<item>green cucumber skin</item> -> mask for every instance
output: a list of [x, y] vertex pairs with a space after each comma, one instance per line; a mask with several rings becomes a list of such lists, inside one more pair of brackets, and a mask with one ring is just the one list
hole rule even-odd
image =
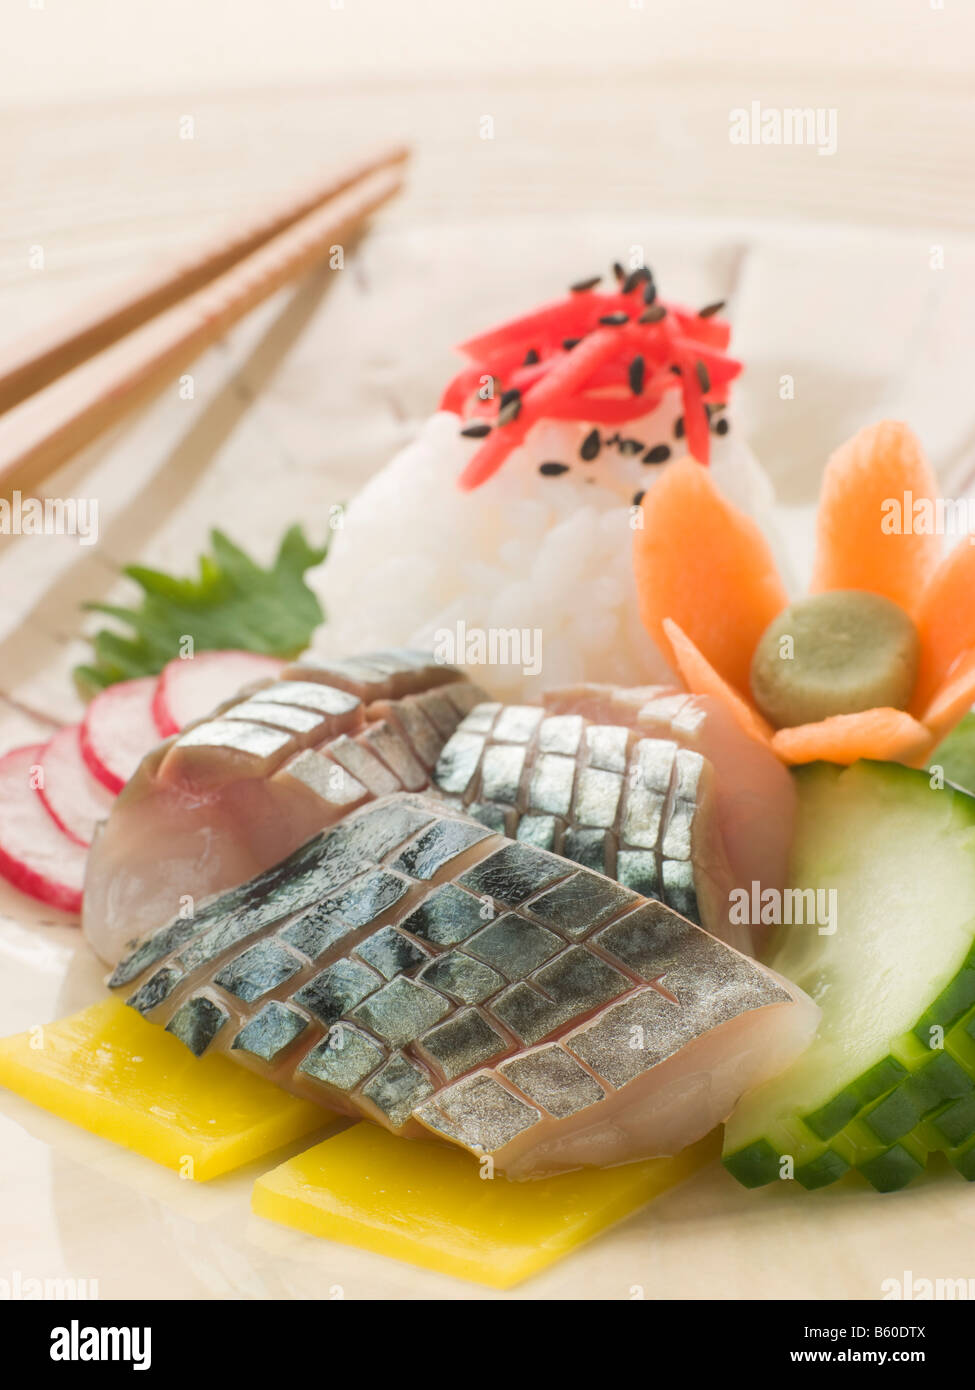
[[828, 1140], [838, 1133], [870, 1103], [886, 1094], [896, 1082], [908, 1075], [907, 1069], [893, 1056], [888, 1056], [865, 1073], [826, 1105], [804, 1117], [804, 1123], [821, 1139]]
[[[852, 1166], [880, 1191], [896, 1190], [924, 1170], [927, 1152], [962, 1145], [975, 1135], [975, 1006], [947, 1033], [944, 1050], [918, 1049], [913, 1033], [897, 1041], [893, 1047], [907, 1057], [916, 1049], [914, 1071], [896, 1063], [905, 1077], [877, 1100], [868, 1105], [827, 1143], [800, 1145], [792, 1156], [797, 1182], [810, 1189], [826, 1185], [845, 1174]], [[779, 1177], [785, 1154], [764, 1140], [725, 1158], [726, 1167], [744, 1185], [755, 1188]], [[751, 1161], [736, 1162], [741, 1156], [755, 1154]]]
[[[968, 1095], [949, 1104], [940, 1110], [929, 1122], [935, 1136], [945, 1148], [953, 1149], [963, 1145], [969, 1137], [975, 1134], [975, 1091]], [[930, 1146], [935, 1148], [935, 1142]]]
[[766, 1140], [762, 1139], [724, 1158], [724, 1165], [742, 1186], [749, 1188], [755, 1188], [766, 1185], [780, 1177], [782, 1155]]
[[878, 1192], [886, 1193], [900, 1190], [924, 1172], [925, 1164], [918, 1161], [903, 1145], [897, 1144], [874, 1159], [867, 1161], [857, 1169]]
[[[786, 1155], [780, 1154], [767, 1140], [761, 1140], [725, 1158], [724, 1165], [743, 1187], [756, 1188], [782, 1179], [782, 1165]], [[850, 1163], [834, 1150], [827, 1148], [794, 1169], [794, 1179], [809, 1190], [831, 1184], [850, 1169]]]
[[[833, 1183], [853, 1168], [878, 1191], [891, 1192], [906, 1186], [924, 1171], [929, 1152], [940, 1148], [963, 1177], [975, 1181], [975, 939], [963, 963], [907, 1034], [892, 1041], [890, 1054], [861, 1074], [817, 1110], [792, 1117], [809, 1131], [809, 1142], [791, 1146], [799, 1150], [789, 1156], [767, 1138], [760, 1138], [723, 1157], [724, 1166], [744, 1186], [758, 1187], [781, 1177], [783, 1158], [792, 1157], [796, 1182], [810, 1190]], [[872, 775], [894, 784], [926, 775], [897, 765], [869, 764]], [[975, 798], [960, 788], [944, 788], [938, 793], [961, 803], [957, 809], [975, 824]], [[795, 770], [799, 785], [836, 774], [837, 770], [816, 764]], [[931, 1048], [934, 1028], [943, 1030], [945, 1048]]]
[[866, 1125], [879, 1139], [892, 1143], [910, 1132], [945, 1101], [962, 1099], [975, 1089], [975, 1081], [947, 1051], [938, 1051], [916, 1072], [910, 1075], [862, 1117]]
[[919, 1112], [919, 1119], [928, 1115], [944, 1101], [961, 1099], [975, 1089], [975, 1081], [947, 1051], [937, 1053], [927, 1065], [903, 1084], [905, 1092], [916, 1106]]
[[949, 1029], [975, 1004], [975, 944], [972, 949], [958, 973], [942, 993], [922, 1015], [913, 1029], [915, 1036], [928, 1046], [932, 1028]]
[[964, 1144], [953, 1150], [948, 1151], [947, 1157], [954, 1168], [968, 1181], [975, 1181], [975, 1137]]
[[892, 1145], [908, 1134], [923, 1117], [912, 1097], [899, 1086], [884, 1097], [861, 1118], [871, 1132], [882, 1142]]
[[830, 1185], [850, 1171], [851, 1165], [842, 1155], [830, 1148], [826, 1148], [820, 1155], [795, 1169], [795, 1180], [807, 1190], [813, 1190]]

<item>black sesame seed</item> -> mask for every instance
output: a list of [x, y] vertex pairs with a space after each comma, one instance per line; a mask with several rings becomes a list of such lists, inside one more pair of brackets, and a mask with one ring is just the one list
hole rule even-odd
[[599, 323], [608, 326], [620, 326], [629, 322], [629, 317], [624, 311], [617, 311], [599, 317]]
[[727, 434], [730, 428], [729, 421], [723, 417], [718, 419], [714, 427], [715, 433], [722, 436]]
[[617, 432], [603, 441], [604, 445], [607, 447], [611, 447], [620, 444], [621, 441], [620, 436]]
[[472, 438], [482, 438], [488, 435], [491, 431], [491, 424], [482, 420], [468, 425], [461, 429], [460, 434], [465, 437]]
[[645, 363], [642, 355], [637, 355], [631, 361], [628, 368], [628, 381], [631, 392], [636, 395], [642, 394], [645, 381]]
[[650, 280], [649, 271], [644, 267], [638, 267], [629, 273], [624, 280], [621, 291], [625, 294], [631, 293], [641, 283], [645, 280]]
[[658, 464], [667, 461], [671, 455], [671, 450], [669, 446], [665, 444], [660, 444], [649, 449], [643, 458], [643, 462], [647, 464]]
[[701, 360], [697, 360], [695, 364], [695, 371], [702, 390], [705, 393], [709, 391], [711, 385], [709, 373], [705, 365]]
[[544, 462], [539, 467], [539, 471], [541, 475], [549, 477], [560, 476], [568, 471], [568, 465], [558, 462]]
[[722, 300], [708, 304], [698, 311], [698, 317], [703, 318], [708, 318], [717, 314], [725, 307], [726, 301]]
[[516, 401], [521, 401], [521, 393], [519, 389], [515, 388], [511, 388], [502, 393], [500, 400], [500, 408], [503, 409]]
[[512, 400], [500, 408], [497, 418], [497, 425], [504, 426], [514, 421], [518, 416], [520, 412], [522, 403], [520, 397]]
[[675, 421], [674, 430], [675, 439], [680, 439], [684, 437], [685, 433], [685, 424], [683, 416], [681, 416]]
[[632, 506], [640, 506], [645, 495], [645, 490], [640, 490], [634, 493], [632, 501]]
[[579, 338], [566, 338], [562, 340], [562, 346], [565, 351], [570, 351], [582, 340]]
[[657, 290], [652, 278], [648, 273], [648, 280], [643, 292], [643, 300], [645, 304], [650, 305], [655, 302], [657, 294]]
[[653, 304], [643, 311], [639, 317], [638, 323], [654, 323], [659, 322], [666, 316], [666, 310], [663, 305], [657, 304]]
[[632, 456], [641, 452], [644, 446], [643, 441], [632, 438], [627, 438], [619, 441], [619, 451], [625, 456]]
[[570, 287], [571, 293], [582, 293], [590, 290], [600, 283], [602, 276], [598, 275], [573, 283]]
[[533, 365], [538, 363], [540, 359], [538, 351], [531, 347], [526, 353], [525, 357], [523, 360], [523, 365]]
[[625, 277], [625, 269], [619, 261], [613, 263], [613, 272], [618, 281], [622, 281]]
[[669, 371], [674, 375], [681, 376], [682, 372], [682, 367], [678, 364], [674, 364], [669, 367]]
[[593, 428], [585, 438], [580, 448], [580, 455], [583, 460], [588, 462], [594, 460], [598, 455], [600, 451], [602, 442], [598, 429]]

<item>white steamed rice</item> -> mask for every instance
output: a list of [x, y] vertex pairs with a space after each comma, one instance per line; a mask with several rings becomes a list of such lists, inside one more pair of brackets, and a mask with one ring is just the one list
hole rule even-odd
[[[656, 467], [606, 448], [594, 462], [581, 462], [579, 448], [589, 425], [541, 421], [489, 482], [470, 494], [459, 491], [455, 481], [478, 443], [460, 436], [457, 416], [439, 412], [426, 421], [415, 440], [369, 481], [349, 505], [333, 538], [329, 559], [312, 578], [327, 615], [315, 638], [314, 649], [332, 657], [408, 644], [437, 650], [443, 658], [467, 665], [471, 675], [499, 699], [537, 699], [542, 690], [584, 679], [634, 685], [668, 679], [668, 666], [640, 623], [631, 558], [633, 495], [652, 486]], [[760, 465], [732, 428], [726, 436], [712, 435], [712, 475], [721, 492], [770, 530], [772, 490]], [[468, 637], [479, 632], [504, 647], [506, 633], [526, 634], [523, 650], [493, 653], [521, 659], [474, 667], [457, 648], [457, 623]], [[683, 453], [673, 431], [680, 404], [675, 400], [620, 431], [649, 447], [662, 442]], [[569, 463], [569, 470], [556, 478], [540, 475], [539, 464], [548, 460]]]

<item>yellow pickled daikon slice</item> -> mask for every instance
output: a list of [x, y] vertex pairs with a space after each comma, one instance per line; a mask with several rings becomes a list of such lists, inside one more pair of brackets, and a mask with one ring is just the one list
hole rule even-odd
[[177, 1039], [113, 997], [54, 1023], [0, 1041], [0, 1083], [46, 1110], [199, 1181], [211, 1179], [272, 1152], [291, 1141], [335, 1122], [331, 1113], [291, 1095], [219, 1054], [196, 1059]]
[[481, 1178], [480, 1164], [467, 1153], [439, 1144], [398, 1138], [380, 1127], [361, 1122], [295, 1157], [256, 1180], [252, 1201], [255, 1214], [308, 1233], [358, 1246], [420, 1266], [501, 1289], [508, 1288], [556, 1261], [717, 1157], [718, 1137], [713, 1134], [676, 1157], [655, 1159], [608, 1169], [587, 1169], [535, 1181], [511, 1182], [498, 1173], [493, 1179]]

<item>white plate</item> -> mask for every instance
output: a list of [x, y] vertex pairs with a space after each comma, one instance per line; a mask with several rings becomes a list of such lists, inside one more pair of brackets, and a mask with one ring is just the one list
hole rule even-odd
[[[748, 363], [735, 410], [786, 503], [779, 518], [801, 563], [809, 563], [812, 511], [822, 461], [851, 431], [886, 413], [913, 423], [951, 493], [968, 480], [975, 441], [975, 396], [968, 386], [970, 311], [975, 285], [975, 250], [955, 243], [947, 270], [932, 269], [925, 239], [833, 231], [665, 222], [648, 225], [593, 220], [554, 225], [522, 220], [391, 233], [376, 229], [329, 294], [313, 282], [259, 311], [230, 341], [197, 364], [194, 400], [161, 399], [131, 426], [66, 470], [56, 491], [100, 496], [101, 544], [84, 550], [63, 538], [9, 544], [0, 556], [0, 669], [13, 702], [0, 698], [0, 745], [8, 747], [43, 735], [47, 721], [78, 717], [68, 671], [82, 656], [78, 602], [121, 592], [104, 561], [141, 560], [189, 569], [214, 522], [266, 558], [285, 525], [298, 518], [323, 536], [329, 504], [343, 501], [432, 408], [451, 361], [449, 345], [486, 322], [522, 310], [642, 240], [664, 294], [694, 303], [729, 297], [737, 351]], [[271, 1161], [198, 1187], [5, 1094], [0, 1099], [0, 1277], [94, 1279], [101, 1297], [228, 1298], [468, 1298], [878, 1297], [887, 1277], [968, 1277], [975, 1217], [966, 1185], [954, 1175], [932, 1174], [894, 1198], [850, 1185], [809, 1195], [788, 1184], [748, 1194], [715, 1166], [513, 1293], [502, 1295], [270, 1225], [249, 1213], [251, 1182]], [[6, 889], [0, 895], [0, 1032], [9, 1033], [64, 1015], [102, 996], [101, 972], [76, 932]], [[793, 399], [781, 399], [781, 378], [793, 378]]]

